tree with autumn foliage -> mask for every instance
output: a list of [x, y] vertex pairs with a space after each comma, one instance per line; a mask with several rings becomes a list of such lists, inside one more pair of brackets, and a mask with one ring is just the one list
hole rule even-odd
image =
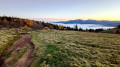
[[61, 25], [58, 26], [59, 30], [63, 30], [64, 27]]
[[23, 27], [24, 25], [24, 20], [22, 19], [18, 19], [18, 22], [20, 22], [20, 26]]
[[27, 33], [28, 26], [26, 24], [24, 27], [25, 33]]
[[6, 19], [5, 17], [3, 21], [3, 22], [8, 24], [9, 23]]
[[26, 24], [24, 27], [24, 28], [26, 31], [28, 27], [27, 26]]
[[44, 28], [44, 26], [42, 25], [43, 24], [36, 21], [34, 21], [32, 26], [31, 27], [35, 30], [40, 30]]
[[28, 26], [32, 26], [33, 25], [33, 21], [31, 20], [26, 20], [25, 18], [24, 23], [28, 25]]
[[3, 20], [4, 26], [6, 26], [8, 29], [8, 23], [9, 23], [5, 17]]
[[51, 29], [48, 27], [44, 27], [45, 30]]
[[33, 21], [31, 20], [27, 22], [27, 25], [32, 26], [33, 25]]
[[53, 25], [49, 25], [50, 30], [51, 29], [54, 29]]
[[115, 34], [120, 34], [120, 31], [116, 29], [117, 30], [113, 30], [112, 33]]
[[13, 22], [17, 22], [17, 19], [13, 19]]
[[67, 28], [64, 28], [64, 30], [67, 30]]

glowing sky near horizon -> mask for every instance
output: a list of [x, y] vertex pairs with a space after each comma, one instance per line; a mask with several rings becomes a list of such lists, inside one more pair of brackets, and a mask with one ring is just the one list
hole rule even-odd
[[79, 19], [88, 20], [86, 19], [103, 20], [119, 20], [120, 22], [120, 0], [0, 0], [0, 16], [6, 15], [7, 16], [11, 16], [23, 18], [27, 18], [39, 20], [50, 21], [59, 21]]

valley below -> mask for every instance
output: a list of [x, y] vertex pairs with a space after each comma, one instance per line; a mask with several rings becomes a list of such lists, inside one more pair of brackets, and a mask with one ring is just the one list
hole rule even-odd
[[[103, 30], [112, 29], [116, 27], [114, 26], [107, 26], [96, 24], [77, 24], [78, 28], [82, 28], [83, 30], [90, 29], [95, 29], [93, 30], [98, 29], [105, 29]], [[54, 24], [60, 25], [64, 26], [74, 28], [76, 24], [69, 24], [57, 23], [51, 23]]]

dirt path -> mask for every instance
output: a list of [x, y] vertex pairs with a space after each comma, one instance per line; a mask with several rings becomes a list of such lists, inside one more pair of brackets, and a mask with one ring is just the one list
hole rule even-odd
[[[21, 35], [22, 39], [19, 40], [11, 47], [2, 55], [4, 57], [5, 56], [10, 52], [16, 49], [16, 48], [20, 48], [24, 46], [28, 46], [29, 48], [25, 54], [14, 64], [11, 66], [8, 67], [27, 67], [28, 67], [28, 66], [31, 62], [33, 58], [34, 60], [34, 57], [32, 57], [32, 52], [33, 54], [34, 48], [35, 48], [33, 43], [30, 42], [31, 36], [27, 35]], [[8, 65], [12, 60], [13, 59], [16, 57], [11, 57], [9, 58], [3, 62], [2, 67], [7, 67], [9, 66]]]

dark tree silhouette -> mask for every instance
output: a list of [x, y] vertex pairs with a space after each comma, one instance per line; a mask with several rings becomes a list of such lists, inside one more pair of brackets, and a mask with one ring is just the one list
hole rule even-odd
[[118, 25], [117, 28], [120, 29], [120, 25]]
[[83, 31], [83, 29], [81, 28], [79, 28], [79, 31]]
[[78, 27], [76, 23], [74, 30], [77, 31], [78, 31]]
[[90, 29], [87, 31], [91, 32], [94, 32], [94, 29]]

